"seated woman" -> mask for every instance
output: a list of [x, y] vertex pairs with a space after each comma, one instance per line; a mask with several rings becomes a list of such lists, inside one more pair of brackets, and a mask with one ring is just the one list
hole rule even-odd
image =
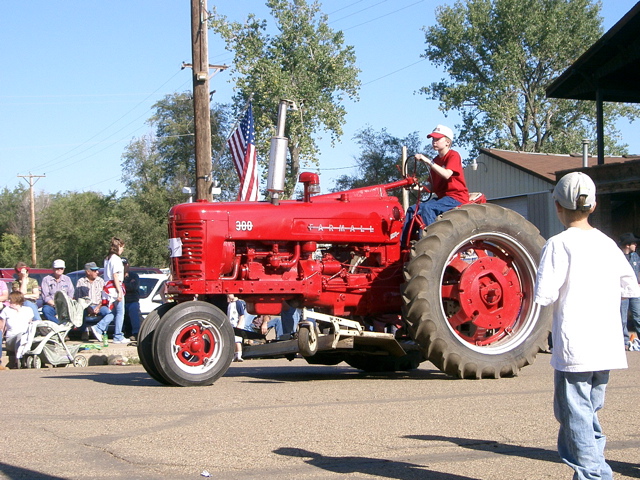
[[[461, 158], [458, 152], [451, 148], [454, 136], [451, 128], [438, 124], [435, 129], [426, 137], [432, 139], [432, 145], [438, 154], [433, 160], [421, 154], [415, 154], [415, 159], [430, 164], [431, 176], [431, 190], [438, 197], [419, 204], [418, 213], [426, 226], [436, 221], [437, 216], [469, 201], [469, 194], [464, 176]], [[402, 245], [406, 243], [412, 232], [408, 231], [416, 224], [413, 220], [416, 206], [412, 205], [407, 211], [402, 236]]]
[[23, 294], [24, 301], [23, 305], [31, 309], [35, 320], [39, 320], [41, 319], [37, 304], [37, 301], [40, 296], [40, 289], [37, 280], [32, 277], [29, 277], [29, 268], [25, 262], [20, 261], [15, 265], [16, 279], [12, 284], [12, 291], [17, 291]]

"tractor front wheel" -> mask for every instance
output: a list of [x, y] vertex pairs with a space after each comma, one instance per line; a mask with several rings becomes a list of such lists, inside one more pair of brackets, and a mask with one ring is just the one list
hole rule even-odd
[[152, 349], [154, 364], [160, 374], [168, 384], [178, 386], [191, 386], [210, 385], [227, 371], [232, 361], [234, 349], [234, 335], [232, 327], [225, 314], [218, 308], [208, 303], [200, 301], [189, 301], [177, 305], [164, 314], [154, 333]]

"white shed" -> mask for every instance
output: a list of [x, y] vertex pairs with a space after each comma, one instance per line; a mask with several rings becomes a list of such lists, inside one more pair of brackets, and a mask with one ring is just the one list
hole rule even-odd
[[[563, 230], [563, 226], [557, 218], [551, 194], [556, 182], [556, 172], [566, 170], [576, 170], [583, 167], [583, 156], [517, 152], [494, 149], [480, 149], [480, 154], [477, 159], [477, 168], [468, 165], [464, 171], [469, 190], [484, 193], [488, 201], [515, 210], [537, 226], [543, 236], [547, 238]], [[605, 157], [605, 165], [636, 160], [640, 157]], [[588, 167], [597, 165], [597, 158], [589, 156]]]

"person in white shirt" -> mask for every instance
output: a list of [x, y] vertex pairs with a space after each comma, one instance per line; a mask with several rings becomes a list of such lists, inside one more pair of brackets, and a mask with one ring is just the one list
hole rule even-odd
[[[234, 329], [243, 330], [245, 326], [245, 303], [233, 294], [227, 294], [227, 317], [229, 318], [230, 322]], [[242, 353], [242, 337], [238, 335], [235, 335], [235, 345], [234, 362], [243, 362]]]
[[[8, 300], [9, 304], [0, 312], [0, 332], [5, 331], [5, 340], [7, 351], [16, 352], [16, 362], [20, 362], [20, 357], [17, 353], [27, 335], [30, 325], [34, 318], [34, 314], [31, 308], [24, 306], [24, 295], [20, 292], [14, 291], [8, 294]], [[1, 356], [1, 336], [0, 338], [0, 358]]]
[[575, 470], [574, 479], [612, 479], [612, 471], [604, 456], [605, 438], [596, 413], [603, 407], [610, 370], [628, 368], [620, 318], [620, 302], [622, 297], [640, 297], [640, 289], [634, 272], [615, 242], [589, 224], [588, 217], [596, 208], [596, 188], [590, 177], [580, 172], [573, 172], [561, 178], [553, 192], [558, 217], [567, 230], [549, 239], [543, 248], [536, 281], [535, 302], [543, 306], [553, 304], [552, 349], [551, 365], [554, 369], [554, 413], [560, 425], [558, 437], [558, 451], [563, 461]]
[[124, 319], [124, 296], [125, 292], [123, 284], [124, 276], [124, 266], [121, 258], [125, 245], [123, 241], [116, 237], [112, 237], [109, 253], [104, 262], [104, 277], [105, 285], [103, 291], [103, 298], [109, 305], [100, 307], [100, 314], [104, 317], [96, 324], [90, 328], [94, 336], [98, 341], [102, 341], [102, 336], [107, 330], [110, 323], [115, 319], [115, 330], [113, 338], [113, 343], [118, 344], [126, 344], [131, 343], [129, 339], [124, 337], [122, 330]]

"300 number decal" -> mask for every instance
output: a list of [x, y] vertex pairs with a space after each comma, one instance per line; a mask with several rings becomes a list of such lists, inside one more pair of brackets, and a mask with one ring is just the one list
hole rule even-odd
[[253, 225], [251, 221], [236, 221], [236, 231], [250, 231], [253, 229]]

